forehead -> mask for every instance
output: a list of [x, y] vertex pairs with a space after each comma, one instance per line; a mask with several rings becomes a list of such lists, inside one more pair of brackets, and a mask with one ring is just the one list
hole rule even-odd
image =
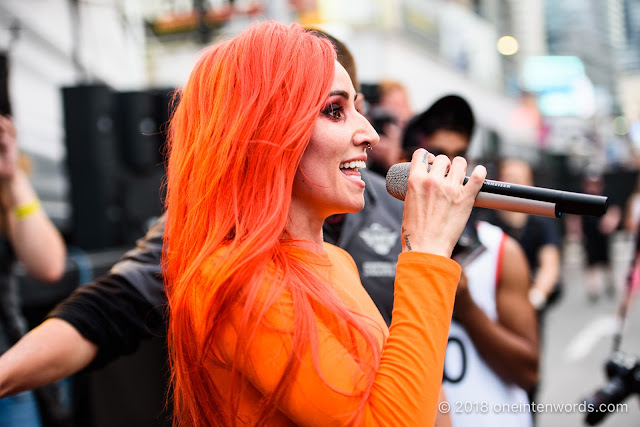
[[352, 82], [349, 75], [345, 69], [340, 63], [336, 61], [335, 64], [334, 80], [333, 82], [332, 89], [338, 89], [346, 90], [350, 92], [355, 92]]
[[468, 139], [463, 135], [457, 132], [442, 129], [437, 131], [430, 136], [420, 138], [420, 146], [428, 150], [431, 149], [436, 149], [441, 153], [453, 156], [465, 154], [469, 145]]
[[518, 160], [506, 160], [502, 162], [501, 168], [504, 172], [513, 173], [523, 174], [527, 174], [531, 172], [530, 166], [526, 163], [522, 161]]
[[519, 184], [531, 185], [533, 182], [533, 172], [527, 163], [517, 160], [505, 160], [500, 166], [499, 171], [501, 179]]

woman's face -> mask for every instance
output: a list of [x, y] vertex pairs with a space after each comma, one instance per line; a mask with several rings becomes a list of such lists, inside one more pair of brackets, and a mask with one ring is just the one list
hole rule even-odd
[[533, 178], [530, 166], [525, 162], [518, 160], [506, 160], [503, 161], [499, 171], [499, 180], [520, 185], [533, 185]]
[[363, 208], [364, 202], [363, 194], [365, 185], [361, 178], [359, 169], [365, 167], [368, 143], [372, 146], [378, 143], [379, 137], [366, 118], [357, 111], [355, 106], [356, 92], [346, 70], [336, 61], [334, 78], [330, 93], [314, 125], [310, 142], [301, 160], [300, 166], [295, 177], [293, 189], [293, 202], [308, 211], [308, 214], [324, 218], [335, 213], [357, 212]]

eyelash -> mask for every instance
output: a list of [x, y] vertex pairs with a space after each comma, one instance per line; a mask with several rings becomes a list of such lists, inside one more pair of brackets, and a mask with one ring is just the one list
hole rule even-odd
[[[322, 113], [324, 115], [330, 119], [335, 121], [339, 121], [342, 120], [343, 116], [343, 107], [336, 104], [332, 104], [323, 110]], [[335, 113], [336, 115], [337, 112], [340, 116], [336, 117]]]

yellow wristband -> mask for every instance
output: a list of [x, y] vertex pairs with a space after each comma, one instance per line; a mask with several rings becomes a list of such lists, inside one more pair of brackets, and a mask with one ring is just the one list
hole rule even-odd
[[21, 220], [26, 218], [40, 211], [41, 207], [40, 203], [38, 199], [35, 199], [31, 201], [20, 205], [14, 208], [14, 214], [17, 219]]

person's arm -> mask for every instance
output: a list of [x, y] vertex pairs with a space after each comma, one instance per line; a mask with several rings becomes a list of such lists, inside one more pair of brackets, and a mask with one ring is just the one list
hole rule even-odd
[[599, 222], [598, 227], [602, 234], [609, 235], [616, 231], [616, 230], [620, 224], [622, 213], [621, 206], [612, 204], [608, 208], [606, 213], [602, 216]]
[[81, 286], [49, 313], [46, 317], [62, 320], [74, 327], [83, 337], [96, 345], [98, 350], [88, 369], [94, 369], [102, 367], [118, 357], [133, 353], [138, 347], [141, 341], [155, 336], [162, 337], [166, 336], [165, 316], [166, 304], [154, 304], [153, 299], [138, 292], [139, 287], [149, 294], [158, 294], [158, 299], [165, 296], [162, 279], [155, 279], [134, 284], [121, 276], [109, 274], [96, 279], [93, 283]]
[[[327, 425], [338, 425], [387, 426], [391, 425], [422, 426], [434, 425], [441, 386], [449, 324], [460, 267], [452, 260], [439, 256], [412, 251], [400, 254], [395, 285], [395, 299], [392, 324], [377, 369], [369, 354], [359, 355], [346, 347], [344, 341], [335, 333], [341, 329], [324, 317], [316, 316], [318, 351], [318, 371], [309, 351], [301, 360], [299, 370], [293, 383], [278, 408], [296, 425], [316, 425], [319, 419]], [[284, 292], [275, 304], [268, 309], [251, 342], [241, 344], [245, 356], [238, 367], [244, 376], [263, 396], [270, 396], [286, 366], [291, 347], [290, 332], [294, 321], [293, 300], [290, 293]], [[230, 323], [217, 338], [215, 354], [225, 363], [233, 361], [238, 340], [236, 333], [242, 317], [242, 307], [237, 307], [232, 316]], [[217, 361], [210, 365], [210, 376], [219, 375]], [[376, 376], [370, 391], [364, 389], [371, 374]], [[361, 407], [363, 393], [369, 394]]]
[[541, 309], [556, 285], [560, 277], [560, 252], [558, 246], [551, 244], [547, 244], [540, 248], [537, 255], [538, 262], [538, 266], [529, 295], [530, 301], [536, 309]]
[[27, 390], [40, 387], [62, 379], [85, 368], [94, 358], [98, 350], [96, 345], [82, 336], [73, 326], [60, 319], [49, 319], [29, 332], [12, 347], [0, 356], [0, 399]]
[[48, 317], [61, 319], [72, 325], [84, 337], [98, 346], [98, 353], [89, 368], [101, 367], [120, 356], [134, 352], [142, 340], [155, 336], [166, 336], [165, 318], [167, 306], [161, 266], [162, 244], [166, 217], [162, 215], [151, 227], [145, 236], [137, 241], [136, 247], [129, 251], [113, 266], [108, 274], [97, 279], [93, 283], [79, 287], [74, 293], [50, 312]]
[[507, 237], [504, 246], [502, 257], [502, 270], [496, 293], [496, 301], [498, 318], [497, 322], [492, 321], [473, 300], [463, 278], [456, 297], [455, 316], [469, 335], [479, 353], [491, 368], [495, 372], [506, 382], [513, 383], [527, 391], [538, 382], [538, 373], [539, 353], [537, 324], [535, 311], [528, 298], [529, 284], [529, 267], [525, 256], [520, 246], [514, 239]]
[[27, 274], [35, 279], [46, 282], [54, 282], [60, 279], [64, 273], [65, 267], [66, 249], [62, 237], [41, 207], [37, 195], [31, 185], [25, 172], [18, 167], [18, 153], [13, 122], [8, 118], [0, 115], [0, 184], [2, 197], [0, 201], [6, 217], [7, 235], [17, 258], [23, 265]]
[[[44, 322], [19, 340], [14, 346], [0, 356], [0, 398], [21, 391], [43, 386], [62, 379], [81, 370], [99, 368], [120, 356], [132, 353], [143, 339], [165, 335], [164, 314], [165, 306], [155, 304], [135, 290], [131, 284], [121, 277], [111, 274], [98, 278], [95, 282], [82, 286], [55, 308]], [[163, 294], [162, 281], [156, 281], [155, 292]], [[147, 283], [147, 292], [154, 292], [154, 283]]]
[[536, 261], [537, 265], [530, 266], [534, 273], [532, 286], [529, 292], [529, 297], [530, 301], [536, 310], [544, 308], [547, 300], [555, 288], [559, 284], [561, 277], [561, 249], [562, 241], [556, 220], [550, 218], [536, 217], [538, 226], [534, 232], [539, 234], [539, 245], [536, 255]]
[[0, 357], [0, 397], [53, 382], [89, 367], [99, 367], [122, 355], [133, 352], [141, 340], [153, 336], [165, 336], [165, 297], [160, 266], [160, 260], [165, 217], [161, 217], [151, 228], [145, 237], [139, 240], [136, 248], [130, 251], [112, 268], [110, 273], [97, 279], [90, 284], [81, 286], [50, 313], [47, 320], [24, 337], [9, 350]]
[[[431, 157], [432, 167], [427, 171], [429, 156], [424, 149], [414, 152], [407, 188], [402, 225], [403, 251], [398, 257], [394, 293], [393, 319], [379, 360], [372, 360], [374, 355], [358, 346], [345, 345], [344, 335], [351, 335], [342, 322], [331, 322], [332, 317], [317, 313], [315, 318], [317, 359], [308, 350], [299, 361], [299, 371], [278, 408], [296, 425], [317, 425], [319, 420], [328, 425], [352, 424], [366, 426], [387, 426], [391, 425], [422, 426], [434, 425], [442, 381], [445, 352], [456, 287], [460, 276], [460, 266], [449, 258], [468, 219], [475, 198], [486, 175], [484, 168], [477, 166], [466, 185], [462, 186], [467, 162], [459, 157], [450, 162], [445, 156]], [[238, 343], [236, 332], [243, 319], [242, 307], [236, 307], [211, 353], [218, 357], [209, 366], [213, 377], [222, 362], [229, 367], [240, 345], [244, 356], [235, 362], [242, 375], [264, 396], [271, 396], [288, 362], [292, 347], [291, 329], [294, 321], [300, 321], [294, 314], [293, 297], [286, 290], [274, 305], [270, 305], [249, 342]], [[336, 281], [348, 276], [346, 270], [333, 272]], [[198, 312], [196, 299], [191, 316], [195, 319], [204, 314]], [[358, 273], [352, 259], [352, 276]], [[373, 376], [373, 384], [368, 388], [368, 379]]]
[[[65, 270], [66, 249], [62, 237], [43, 210], [39, 207], [39, 202], [37, 196], [24, 172], [18, 169], [12, 179], [3, 181], [4, 207], [5, 211], [10, 213], [7, 217], [7, 235], [16, 257], [21, 262], [28, 276], [44, 282], [56, 282], [61, 278]], [[33, 213], [28, 210], [35, 210]]]

